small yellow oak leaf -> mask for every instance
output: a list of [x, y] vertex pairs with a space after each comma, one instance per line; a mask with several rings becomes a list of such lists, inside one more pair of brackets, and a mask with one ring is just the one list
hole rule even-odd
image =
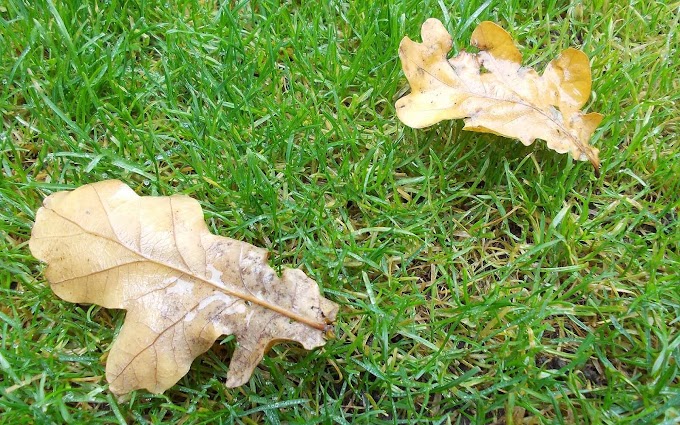
[[447, 119], [464, 119], [464, 130], [492, 133], [517, 139], [528, 146], [536, 139], [546, 140], [548, 147], [559, 153], [570, 152], [575, 159], [590, 161], [598, 174], [600, 164], [597, 149], [589, 145], [590, 138], [602, 119], [602, 115], [595, 113], [583, 114], [580, 110], [589, 98], [591, 89], [591, 73], [587, 55], [570, 47], [548, 65], [542, 76], [532, 69], [521, 66], [521, 55], [507, 32], [492, 22], [482, 22], [472, 34], [471, 44], [481, 50], [477, 53], [462, 52], [448, 60], [447, 55], [452, 46], [452, 38], [438, 19], [428, 19], [422, 26], [422, 44], [405, 37], [398, 48], [404, 72], [410, 84], [411, 92], [396, 102], [397, 115], [402, 122], [413, 128], [423, 128]]

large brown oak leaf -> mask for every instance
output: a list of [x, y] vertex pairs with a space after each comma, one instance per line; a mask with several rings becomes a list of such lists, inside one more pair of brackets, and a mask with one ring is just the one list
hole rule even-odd
[[30, 249], [37, 258], [48, 263], [45, 274], [53, 290], [59, 297], [74, 303], [93, 303], [107, 307], [127, 310], [125, 321], [111, 348], [106, 364], [106, 376], [112, 392], [120, 395], [141, 387], [155, 393], [164, 392], [187, 373], [193, 360], [211, 347], [218, 337], [231, 334], [236, 336], [237, 345], [230, 364], [226, 385], [233, 388], [247, 382], [265, 352], [278, 341], [297, 341], [308, 350], [325, 344], [325, 332], [336, 315], [338, 306], [320, 295], [318, 285], [299, 269], [285, 269], [280, 278], [267, 264], [267, 251], [250, 244], [210, 234], [198, 202], [186, 196], [140, 197], [120, 181], [110, 180], [84, 186], [72, 191], [57, 192], [46, 198], [37, 214], [30, 241]]

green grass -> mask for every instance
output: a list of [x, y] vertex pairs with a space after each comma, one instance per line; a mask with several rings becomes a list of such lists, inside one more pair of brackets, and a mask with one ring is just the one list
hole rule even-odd
[[[209, 0], [56, 2], [11, 0], [0, 4], [0, 168], [0, 423], [170, 423], [175, 424], [240, 423], [590, 423], [680, 424], [680, 230], [680, 145], [677, 137], [680, 108], [679, 2], [604, 0], [589, 2], [459, 2], [403, 1], [377, 7], [369, 2], [220, 2]], [[320, 283], [327, 297], [342, 305], [333, 341], [310, 353], [291, 343], [275, 346], [246, 385], [230, 390], [223, 386], [234, 341], [227, 337], [195, 361], [190, 372], [162, 396], [139, 391], [116, 401], [104, 380], [105, 356], [125, 313], [92, 306], [71, 304], [54, 297], [27, 245], [34, 214], [46, 194], [109, 178], [121, 179], [143, 195], [184, 193], [201, 201], [211, 231], [268, 248], [275, 266], [299, 266]], [[455, 50], [464, 49], [477, 22], [496, 20], [515, 37], [527, 64], [541, 69], [562, 50], [573, 45], [592, 57], [594, 96], [586, 109], [606, 115], [590, 143], [601, 149], [602, 175], [596, 179], [591, 166], [552, 152], [540, 141], [529, 147], [495, 136], [463, 132], [461, 122], [444, 122], [424, 131], [405, 128], [395, 117], [394, 102], [407, 87], [396, 52], [404, 34], [418, 40], [420, 24], [428, 17], [439, 17], [454, 35]]]

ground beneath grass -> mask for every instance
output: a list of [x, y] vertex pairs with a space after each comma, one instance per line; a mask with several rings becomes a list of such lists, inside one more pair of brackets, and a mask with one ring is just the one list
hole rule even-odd
[[[0, 336], [0, 423], [144, 423], [148, 424], [257, 423], [505, 423], [512, 424], [585, 423], [680, 423], [680, 243], [679, 44], [680, 3], [658, 1], [530, 2], [389, 2], [247, 2], [198, 0], [57, 2], [9, 0], [0, 4]], [[298, 266], [319, 282], [326, 296], [342, 306], [334, 335], [324, 348], [309, 352], [293, 344], [275, 346], [246, 385], [232, 390], [223, 386], [235, 340], [227, 336], [195, 361], [190, 373], [162, 396], [139, 391], [117, 400], [110, 393], [103, 375], [107, 353], [125, 312], [68, 303], [54, 296], [27, 245], [35, 212], [47, 194], [110, 178], [121, 179], [142, 195], [186, 194], [200, 200], [212, 232], [268, 248], [275, 267]], [[455, 51], [466, 48], [472, 30], [481, 20], [493, 20], [508, 30], [520, 47], [525, 64], [540, 69], [567, 47], [581, 48], [591, 59], [594, 93], [586, 109], [606, 115], [590, 143], [601, 150], [602, 174], [596, 178], [592, 166], [549, 151], [541, 140], [528, 147], [497, 136], [463, 132], [461, 122], [445, 122], [422, 131], [405, 128], [396, 118], [393, 102], [408, 90], [396, 52], [403, 35], [419, 40], [419, 26], [429, 17], [438, 17], [454, 36]]]

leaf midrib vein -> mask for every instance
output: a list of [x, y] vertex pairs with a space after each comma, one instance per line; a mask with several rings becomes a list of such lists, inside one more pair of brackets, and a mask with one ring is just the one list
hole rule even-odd
[[[556, 125], [565, 134], [566, 134], [573, 144], [577, 146], [579, 150], [589, 156], [586, 147], [577, 139], [563, 126], [543, 111], [542, 109], [538, 108], [531, 104], [515, 100], [506, 99], [490, 96], [474, 92], [468, 88], [465, 92], [477, 97], [491, 100], [505, 102], [523, 106], [534, 110]], [[455, 91], [458, 90], [440, 79], [423, 67], [417, 62], [408, 58], [406, 59], [410, 61], [418, 68], [443, 85], [450, 88], [450, 89]], [[455, 70], [447, 60], [447, 64], [451, 67], [455, 75], [467, 86], [464, 80], [459, 76]], [[516, 91], [510, 90], [514, 93]]]
[[[115, 240], [104, 235], [93, 231], [87, 230], [77, 222], [68, 218], [51, 208], [45, 207], [61, 218], [71, 223], [81, 229], [86, 233], [120, 245], [123, 248], [147, 261], [169, 269], [192, 277], [199, 281], [214, 287], [228, 295], [230, 295], [253, 303], [282, 315], [288, 318], [319, 330], [324, 331], [328, 326], [324, 323], [320, 323], [299, 314], [245, 293], [218, 284], [195, 274], [191, 271], [183, 270], [177, 267], [159, 260], [151, 258], [140, 252], [126, 245], [118, 239]], [[102, 207], [108, 218], [109, 215], [102, 203]], [[109, 220], [112, 231], [114, 227]], [[115, 265], [112, 269], [119, 267]]]

